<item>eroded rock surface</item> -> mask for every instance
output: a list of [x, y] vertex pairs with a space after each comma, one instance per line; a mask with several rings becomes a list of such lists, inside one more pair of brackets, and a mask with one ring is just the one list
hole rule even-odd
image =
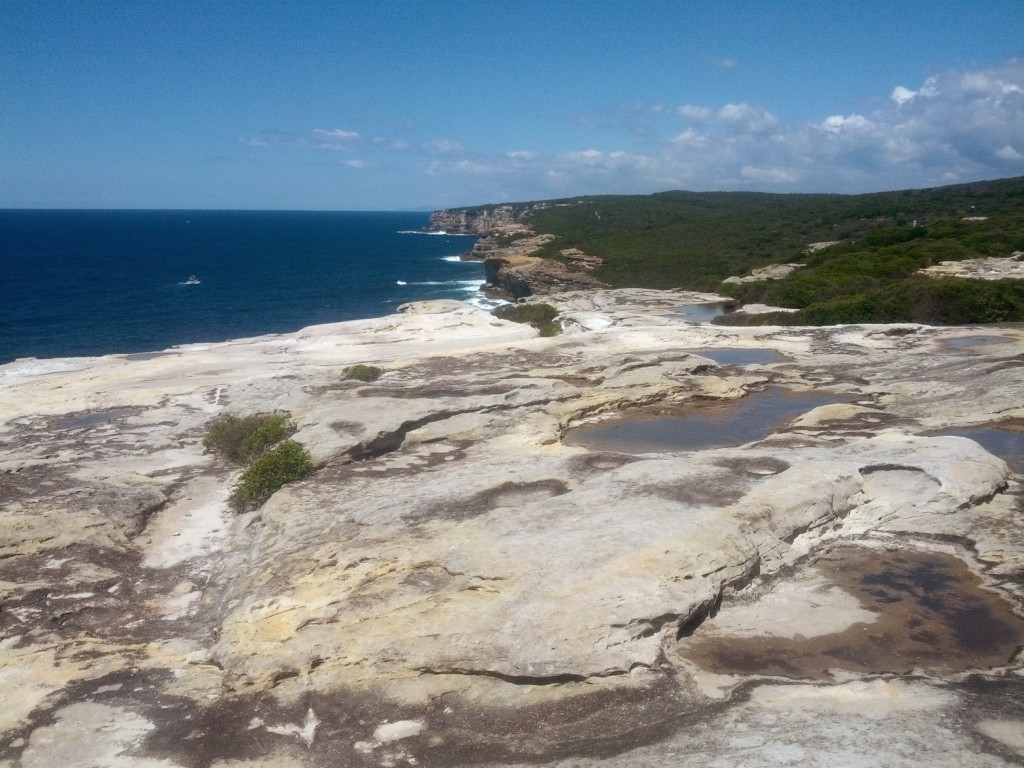
[[935, 277], [961, 277], [975, 279], [997, 280], [1006, 279], [1024, 279], [1024, 252], [1017, 251], [1006, 257], [981, 257], [959, 261], [943, 261], [938, 264], [919, 270], [920, 274]]
[[[721, 327], [689, 320], [677, 307], [721, 299], [712, 296], [624, 289], [553, 296], [569, 332], [550, 339], [455, 301], [410, 305], [399, 315], [150, 355], [16, 362], [0, 368], [0, 616], [0, 767], [53, 764], [123, 766], [668, 765], [1020, 765], [1024, 722], [1024, 516], [1020, 474], [975, 441], [938, 432], [978, 426], [1019, 428], [1024, 411], [1024, 330], [878, 326], [801, 329]], [[682, 452], [588, 450], [562, 440], [572, 427], [626, 413], [671, 412], [699, 401], [727, 405], [769, 387], [834, 395], [832, 402], [782, 422], [767, 436]], [[237, 470], [202, 452], [204, 426], [219, 414], [289, 410], [318, 468], [307, 480], [280, 490], [260, 510], [236, 517], [225, 506]], [[772, 351], [752, 364], [718, 364], [701, 349]], [[370, 384], [345, 379], [344, 369], [358, 362], [379, 366], [385, 375]]]
[[555, 239], [551, 234], [533, 235], [519, 238], [508, 244], [503, 241], [501, 234], [490, 234], [477, 242], [470, 257], [483, 260], [488, 291], [511, 299], [519, 299], [534, 295], [544, 296], [576, 290], [591, 290], [605, 286], [590, 272], [602, 264], [602, 260], [575, 249], [561, 250], [562, 260], [543, 258], [532, 255], [537, 249]]

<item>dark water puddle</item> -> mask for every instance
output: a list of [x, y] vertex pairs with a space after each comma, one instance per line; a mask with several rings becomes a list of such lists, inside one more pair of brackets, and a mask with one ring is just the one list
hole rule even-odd
[[68, 415], [55, 420], [51, 424], [52, 428], [60, 430], [80, 429], [94, 426], [119, 419], [139, 415], [143, 409], [131, 407], [124, 407], [92, 412], [88, 412]]
[[830, 394], [798, 392], [775, 388], [727, 402], [701, 402], [679, 408], [651, 410], [647, 408], [614, 420], [570, 429], [563, 440], [566, 444], [602, 451], [614, 451], [626, 453], [675, 452], [739, 445], [766, 438], [777, 431], [794, 417], [826, 404], [837, 402], [839, 398]]
[[[878, 616], [876, 622], [859, 622], [839, 633], [822, 636], [787, 638], [773, 636], [731, 637], [713, 633], [702, 639], [700, 629], [679, 648], [681, 655], [716, 673], [779, 675], [800, 678], [826, 678], [829, 669], [865, 673], [904, 673], [915, 669], [946, 673], [1005, 666], [1024, 642], [1024, 619], [1014, 614], [1009, 603], [998, 595], [980, 587], [980, 581], [959, 559], [945, 554], [910, 551], [884, 552], [853, 546], [838, 549], [812, 566]], [[799, 616], [794, 616], [794, 632], [799, 633]]]
[[947, 347], [953, 349], [963, 349], [984, 346], [999, 343], [1004, 343], [1010, 340], [1005, 337], [994, 335], [977, 335], [975, 336], [968, 336], [950, 339], [945, 342]]
[[768, 364], [783, 361], [785, 357], [775, 350], [764, 348], [752, 348], [748, 349], [732, 348], [699, 348], [686, 351], [714, 360], [719, 365], [751, 365]]
[[1024, 423], [1015, 422], [1009, 422], [1004, 426], [994, 425], [979, 427], [943, 430], [928, 434], [933, 435], [950, 435], [968, 438], [976, 442], [990, 453], [1003, 459], [1015, 473], [1024, 473]]
[[721, 303], [703, 303], [701, 304], [692, 304], [680, 305], [674, 309], [675, 313], [682, 315], [686, 321], [691, 322], [703, 323], [711, 321], [725, 312], [725, 306]]

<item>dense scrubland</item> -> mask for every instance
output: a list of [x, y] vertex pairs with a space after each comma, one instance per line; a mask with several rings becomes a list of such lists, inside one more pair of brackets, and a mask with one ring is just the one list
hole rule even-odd
[[[556, 234], [556, 238], [535, 255], [559, 260], [562, 249], [575, 248], [604, 260], [594, 276], [615, 287], [682, 288], [723, 292], [744, 303], [759, 302], [800, 310], [796, 313], [745, 318], [742, 322], [814, 324], [911, 321], [946, 324], [1024, 320], [1024, 281], [917, 277], [917, 270], [937, 263], [988, 256], [1006, 257], [1024, 249], [1024, 177], [942, 187], [858, 195], [668, 192], [644, 196], [596, 196], [554, 202], [527, 212], [525, 220], [537, 232]], [[725, 277], [748, 274], [754, 268], [789, 261], [805, 264], [785, 279], [732, 285], [720, 283]], [[841, 242], [809, 254], [807, 246], [824, 240]]]

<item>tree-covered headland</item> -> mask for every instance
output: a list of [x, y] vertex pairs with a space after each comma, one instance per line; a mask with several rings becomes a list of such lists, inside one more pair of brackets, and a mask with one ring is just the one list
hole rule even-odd
[[[948, 325], [1024, 320], [1024, 279], [991, 280], [923, 277], [917, 270], [943, 262], [988, 257], [1008, 257], [1024, 249], [1024, 177], [932, 188], [857, 195], [667, 192], [650, 195], [596, 196], [553, 201], [526, 212], [524, 220], [536, 233], [550, 233], [557, 237], [534, 255], [557, 260], [564, 249], [578, 249], [603, 260], [593, 276], [614, 287], [682, 288], [723, 292], [743, 303], [762, 303], [800, 310], [796, 312], [748, 317], [735, 322], [805, 324], [906, 321]], [[782, 280], [722, 284], [723, 279], [779, 262], [805, 264]], [[811, 253], [810, 243], [837, 242]]]

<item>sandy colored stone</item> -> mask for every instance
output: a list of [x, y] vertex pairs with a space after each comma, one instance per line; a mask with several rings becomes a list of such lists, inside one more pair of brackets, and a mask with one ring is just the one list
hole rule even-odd
[[[767, 266], [753, 269], [750, 275], [741, 277], [733, 276], [725, 279], [722, 283], [731, 284], [741, 284], [751, 282], [782, 279], [797, 269], [806, 265], [800, 263], [788, 263]], [[808, 248], [808, 252], [812, 252], [836, 243], [815, 243]]]
[[[939, 670], [915, 679], [853, 670], [811, 682], [768, 674], [719, 674], [686, 658], [687, 637], [827, 639], [875, 622], [853, 591], [807, 569], [850, 546], [939, 553], [967, 565], [991, 594], [1020, 610], [1024, 544], [1020, 475], [971, 439], [931, 434], [936, 429], [1008, 423], [1024, 418], [1024, 331], [1014, 327], [974, 330], [901, 325], [822, 328], [731, 328], [689, 321], [677, 308], [722, 300], [712, 294], [629, 290], [553, 295], [567, 332], [551, 339], [458, 302], [418, 303], [393, 316], [310, 328], [291, 334], [181, 347], [156, 356], [20, 361], [0, 367], [0, 618], [0, 673], [8, 706], [0, 723], [0, 759], [24, 768], [77, 748], [97, 765], [317, 766], [322, 765], [761, 765], [808, 764], [827, 753], [836, 765], [1005, 765], [1007, 760], [978, 746], [987, 738], [1015, 750], [1005, 724], [1019, 722], [1020, 661], [978, 670], [977, 691]], [[664, 413], [701, 399], [730, 403], [767, 386], [832, 393], [838, 401], [779, 424], [768, 437], [732, 446], [625, 454], [570, 446], [562, 438], [575, 426], [655, 407]], [[235, 516], [224, 505], [237, 469], [201, 450], [204, 427], [219, 414], [289, 410], [317, 466], [310, 478], [280, 490], [260, 510]], [[701, 352], [710, 348], [778, 352], [755, 370], [717, 364]], [[369, 383], [345, 379], [344, 369], [359, 362], [379, 366], [384, 375]], [[943, 730], [949, 717], [968, 723], [960, 732]]]
[[[918, 270], [919, 274], [934, 277], [956, 277], [993, 280], [1004, 279], [1024, 279], [1024, 252], [1017, 251], [1006, 257], [982, 257], [957, 261], [943, 261], [938, 264]], [[966, 220], [979, 220], [974, 218]]]

